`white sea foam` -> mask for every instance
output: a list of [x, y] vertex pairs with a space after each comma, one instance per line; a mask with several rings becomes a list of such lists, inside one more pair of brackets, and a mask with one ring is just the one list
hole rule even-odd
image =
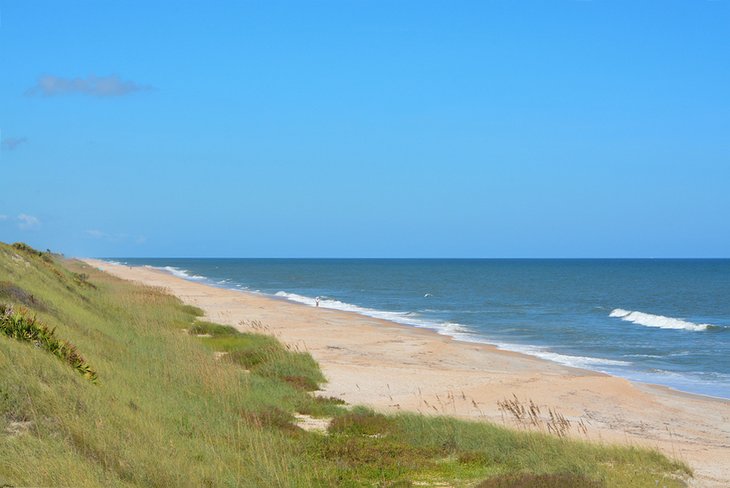
[[187, 270], [171, 266], [158, 267], [154, 266], [144, 266], [146, 267], [154, 269], [162, 270], [181, 278], [189, 280], [199, 281], [206, 280], [206, 277], [192, 274]]
[[617, 308], [610, 312], [609, 316], [617, 318], [626, 321], [645, 326], [666, 329], [698, 331], [703, 331], [713, 326], [710, 324], [700, 324], [676, 318], [650, 314], [637, 311], [630, 311]]
[[480, 338], [478, 336], [464, 337], [456, 334], [455, 339], [470, 342], [484, 343], [494, 345], [500, 349], [519, 353], [536, 357], [571, 367], [585, 369], [600, 370], [600, 366], [628, 366], [633, 363], [621, 360], [615, 360], [595, 357], [577, 356], [561, 354], [551, 351], [547, 347], [539, 346], [514, 344], [510, 343], [497, 343]]
[[[430, 321], [419, 317], [415, 314], [411, 312], [397, 312], [385, 311], [363, 307], [339, 301], [331, 298], [324, 297], [319, 300], [319, 307], [324, 308], [352, 312], [405, 325], [409, 325], [423, 328], [427, 328], [435, 330], [440, 333], [447, 334], [451, 331], [462, 330], [467, 330], [464, 326], [455, 323]], [[293, 293], [280, 291], [274, 295], [282, 298], [299, 303], [311, 306], [316, 306], [316, 299], [311, 297], [304, 296]]]

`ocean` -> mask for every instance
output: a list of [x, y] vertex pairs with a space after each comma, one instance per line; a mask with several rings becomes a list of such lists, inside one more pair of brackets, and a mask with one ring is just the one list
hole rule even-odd
[[481, 342], [576, 367], [599, 371], [638, 381], [658, 384], [688, 392], [730, 399], [730, 259], [633, 259], [629, 260], [607, 259], [172, 259], [133, 259], [113, 258], [109, 261], [160, 268], [183, 278], [227, 288], [260, 293], [314, 307], [316, 296], [322, 307], [348, 311], [434, 331], [464, 342]]

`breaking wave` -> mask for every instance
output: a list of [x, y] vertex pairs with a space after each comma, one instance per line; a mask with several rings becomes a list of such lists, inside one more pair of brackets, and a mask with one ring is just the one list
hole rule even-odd
[[648, 327], [652, 327], [666, 329], [684, 330], [695, 331], [704, 331], [714, 326], [711, 324], [700, 324], [680, 319], [636, 311], [630, 311], [617, 308], [610, 312], [609, 316]]
[[154, 266], [146, 266], [146, 267], [160, 270], [165, 271], [177, 277], [189, 280], [199, 281], [206, 280], [206, 277], [192, 274], [188, 271], [183, 269], [171, 266], [158, 267]]

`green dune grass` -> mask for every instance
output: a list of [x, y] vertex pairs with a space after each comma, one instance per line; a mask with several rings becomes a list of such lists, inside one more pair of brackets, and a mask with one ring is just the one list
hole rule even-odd
[[[626, 447], [601, 446], [535, 433], [518, 432], [489, 424], [411, 414], [381, 415], [365, 408], [344, 406], [338, 399], [318, 398], [311, 394], [325, 379], [315, 361], [305, 352], [291, 350], [267, 335], [238, 333], [236, 329], [200, 320], [201, 312], [158, 289], [124, 282], [82, 264], [20, 245], [0, 245], [0, 310], [5, 318], [0, 333], [0, 486], [221, 486], [304, 487], [327, 486], [435, 486], [531, 487], [584, 486], [683, 486], [690, 469], [653, 451]], [[295, 414], [333, 418], [327, 433], [307, 432], [295, 425]], [[45, 331], [44, 340], [22, 331]], [[77, 356], [57, 352], [65, 347]]]

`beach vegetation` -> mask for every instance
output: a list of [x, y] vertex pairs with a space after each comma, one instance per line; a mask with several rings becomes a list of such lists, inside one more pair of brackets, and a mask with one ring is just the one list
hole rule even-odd
[[35, 249], [29, 245], [23, 242], [16, 242], [12, 244], [13, 248], [26, 254], [39, 257], [43, 256], [44, 253]]
[[45, 351], [57, 357], [68, 364], [93, 383], [97, 380], [97, 375], [91, 367], [81, 355], [73, 344], [56, 337], [54, 329], [50, 329], [45, 325], [37, 320], [27, 309], [21, 307], [17, 309], [10, 305], [0, 304], [0, 332], [6, 336], [16, 340], [28, 343], [35, 348]]
[[234, 327], [213, 323], [211, 322], [198, 320], [193, 323], [189, 330], [189, 334], [197, 335], [226, 336], [237, 335], [238, 331]]
[[[326, 379], [309, 352], [286, 346], [265, 332], [263, 324], [255, 333], [242, 333], [232, 327], [205, 321], [202, 310], [185, 304], [162, 289], [122, 281], [82, 263], [48, 253], [35, 254], [27, 248], [0, 244], [0, 299], [4, 333], [0, 337], [0, 482], [10, 485], [156, 487], [182, 486], [307, 487], [405, 487], [409, 486], [504, 487], [604, 486], [608, 487], [683, 486], [691, 473], [686, 465], [650, 450], [622, 446], [600, 445], [544, 433], [512, 430], [485, 422], [467, 422], [444, 416], [428, 416], [406, 413], [387, 415], [362, 407], [346, 405], [338, 398], [317, 396], [317, 389]], [[35, 346], [35, 342], [68, 345], [90, 369], [82, 371], [67, 359], [71, 356]], [[302, 415], [317, 418], [330, 426], [323, 432], [304, 430], [297, 419]], [[89, 381], [89, 370], [99, 381]]]
[[32, 294], [8, 281], [2, 281], [0, 284], [0, 301], [10, 301], [26, 307], [32, 307], [39, 310], [47, 311], [48, 307], [36, 297]]
[[201, 309], [200, 308], [193, 305], [185, 304], [184, 304], [180, 306], [182, 312], [183, 312], [188, 315], [195, 317], [201, 317], [205, 315], [205, 312]]
[[[305, 391], [315, 391], [325, 379], [316, 363], [309, 353], [288, 348], [271, 336], [257, 333], [239, 333], [233, 327], [223, 326], [212, 327], [206, 324], [204, 328], [211, 337], [203, 337], [203, 343], [208, 347], [216, 351], [225, 352], [225, 360], [241, 366], [247, 370], [262, 376], [276, 378]], [[191, 328], [198, 331], [198, 321]]]

